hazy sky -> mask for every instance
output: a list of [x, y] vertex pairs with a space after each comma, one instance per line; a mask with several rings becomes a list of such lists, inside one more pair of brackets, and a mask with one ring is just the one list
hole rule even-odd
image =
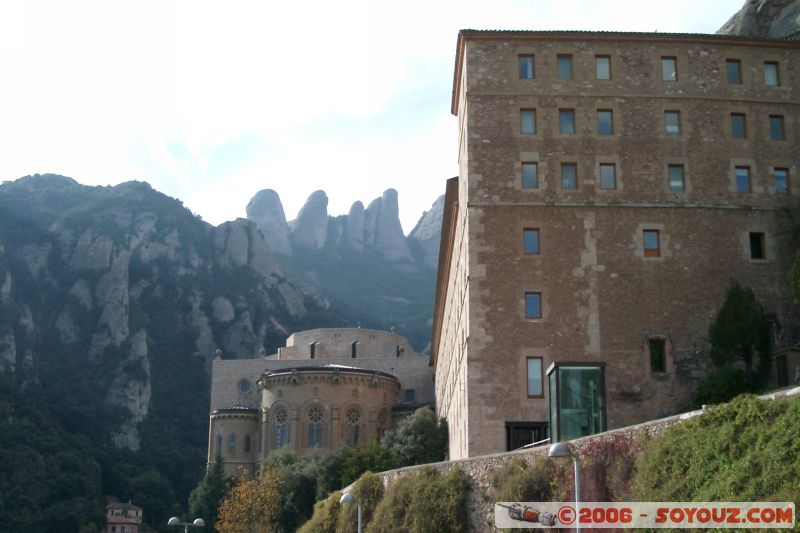
[[309, 194], [321, 188], [329, 195], [329, 214], [345, 214], [355, 200], [367, 203], [391, 186], [399, 191], [401, 221], [407, 233], [445, 187], [445, 180], [457, 174], [457, 121], [449, 112], [457, 30], [462, 28], [543, 30], [568, 29], [713, 33], [742, 6], [743, 0], [523, 0], [286, 1], [62, 1], [0, 0], [0, 180], [13, 180], [28, 174], [51, 172], [70, 176], [82, 183], [108, 185], [134, 179], [146, 181], [214, 224], [245, 215], [246, 204], [256, 191], [270, 187], [280, 194], [288, 218], [293, 219]]

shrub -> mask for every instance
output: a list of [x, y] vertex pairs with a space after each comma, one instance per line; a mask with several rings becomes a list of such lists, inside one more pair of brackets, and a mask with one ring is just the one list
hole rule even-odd
[[700, 382], [692, 398], [692, 406], [697, 409], [706, 404], [709, 405], [723, 403], [729, 401], [735, 397], [747, 391], [747, 381], [745, 372], [728, 363], [714, 370]]
[[399, 462], [399, 466], [405, 466], [430, 463], [445, 460], [448, 444], [448, 431], [446, 423], [443, 419], [437, 420], [435, 413], [428, 407], [418, 408], [412, 415], [401, 420], [396, 428], [386, 434], [382, 440], [383, 446], [390, 448], [397, 457]]
[[339, 511], [341, 506], [339, 502], [342, 492], [337, 490], [330, 494], [328, 498], [320, 501], [315, 504], [313, 514], [310, 520], [309, 520], [298, 529], [298, 533], [336, 533], [337, 529]]
[[397, 466], [397, 458], [391, 449], [380, 446], [374, 438], [367, 443], [359, 446], [353, 450], [345, 460], [341, 473], [341, 487], [349, 485], [358, 479], [363, 474], [370, 471], [375, 472], [390, 470]]
[[[360, 500], [362, 508], [362, 525], [368, 524], [372, 519], [375, 510], [384, 495], [383, 485], [379, 477], [369, 472], [367, 472], [360, 477], [353, 487], [352, 492], [353, 497], [358, 501]], [[357, 524], [357, 505], [345, 505], [340, 507], [337, 528], [337, 533], [355, 533]]]
[[552, 483], [555, 467], [554, 462], [543, 458], [535, 458], [528, 464], [521, 458], [516, 458], [502, 467], [497, 472], [492, 481], [493, 497], [494, 501], [549, 501], [552, 497]]

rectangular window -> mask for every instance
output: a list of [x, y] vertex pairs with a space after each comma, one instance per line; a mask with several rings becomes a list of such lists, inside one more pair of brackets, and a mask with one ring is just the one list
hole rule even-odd
[[684, 178], [684, 166], [679, 164], [673, 165], [668, 165], [668, 169], [669, 187], [671, 191], [678, 192], [683, 191], [685, 187]]
[[665, 111], [665, 131], [667, 136], [679, 136], [681, 132], [680, 115], [680, 111]]
[[645, 257], [660, 257], [660, 245], [659, 230], [643, 230], [643, 235], [644, 253]]
[[519, 75], [520, 79], [531, 79], [535, 78], [535, 63], [533, 55], [519, 55]]
[[559, 125], [560, 133], [564, 135], [570, 135], [575, 134], [575, 113], [574, 109], [559, 109]]
[[558, 79], [573, 79], [572, 59], [572, 55], [564, 54], [557, 56]]
[[613, 114], [612, 110], [597, 110], [598, 134], [601, 135], [613, 135], [614, 131], [613, 118]]
[[524, 229], [524, 250], [525, 254], [540, 254], [539, 243], [539, 229]]
[[649, 343], [650, 368], [652, 373], [653, 372], [661, 373], [666, 372], [666, 360], [665, 339], [650, 339], [648, 345]]
[[746, 115], [739, 113], [731, 113], [731, 127], [732, 137], [736, 139], [744, 139], [747, 137], [746, 120]]
[[741, 61], [736, 59], [726, 59], [726, 72], [727, 82], [730, 84], [742, 84]]
[[785, 140], [784, 123], [784, 117], [781, 115], [770, 115], [769, 118], [770, 136], [771, 140], [778, 141]]
[[750, 252], [750, 258], [756, 260], [762, 260], [766, 259], [765, 237], [764, 233], [756, 232], [752, 232], [749, 234]]
[[548, 423], [544, 422], [506, 422], [507, 451], [517, 450], [525, 446], [542, 441], [547, 438]]
[[536, 111], [533, 109], [522, 109], [520, 112], [520, 130], [522, 134], [536, 134]]
[[524, 162], [522, 165], [522, 185], [523, 189], [538, 189], [538, 164], [535, 162]]
[[661, 62], [662, 80], [667, 81], [677, 81], [677, 59], [674, 57], [662, 57]]
[[766, 86], [780, 86], [779, 67], [777, 62], [764, 62], [764, 78]]
[[610, 56], [604, 55], [599, 55], [595, 57], [596, 69], [596, 78], [599, 80], [607, 80], [611, 79]]
[[779, 194], [788, 194], [789, 192], [788, 169], [784, 168], [775, 168], [773, 171], [774, 182], [775, 186], [775, 192]]
[[745, 166], [737, 167], [739, 166], [735, 167], [736, 191], [741, 192], [749, 193], [751, 190], [750, 172], [750, 168]]
[[538, 319], [542, 317], [541, 306], [541, 293], [535, 292], [527, 292], [525, 295], [525, 314], [526, 318]]
[[404, 391], [404, 402], [409, 403], [415, 403], [415, 390], [411, 389], [408, 389]]
[[577, 189], [577, 165], [573, 163], [563, 163], [561, 166], [562, 189], [567, 190], [572, 190]]
[[527, 394], [529, 398], [543, 398], [543, 376], [542, 371], [543, 367], [542, 362], [542, 358], [538, 357], [529, 357], [527, 360]]
[[615, 164], [600, 164], [600, 189], [616, 189], [616, 171]]

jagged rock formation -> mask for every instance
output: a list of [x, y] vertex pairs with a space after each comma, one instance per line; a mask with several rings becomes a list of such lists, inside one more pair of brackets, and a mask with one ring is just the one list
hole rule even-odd
[[408, 240], [413, 253], [419, 257], [420, 261], [435, 271], [437, 269], [442, 223], [442, 219], [444, 211], [444, 201], [445, 197], [443, 194], [435, 201], [430, 210], [425, 212], [409, 235]]
[[800, 39], [800, 0], [747, 0], [742, 8], [725, 23], [718, 33], [724, 34], [768, 38], [781, 38]]
[[246, 207], [247, 219], [252, 221], [256, 224], [263, 234], [268, 247], [272, 252], [285, 255], [290, 254], [292, 250], [289, 235], [289, 229], [282, 204], [278, 195], [274, 190], [267, 189], [257, 192]]
[[300, 211], [297, 218], [290, 225], [291, 229], [290, 238], [292, 243], [295, 247], [313, 250], [320, 250], [325, 244], [328, 228], [327, 229], [328, 219], [327, 210], [328, 198], [324, 191], [318, 190], [311, 194]]

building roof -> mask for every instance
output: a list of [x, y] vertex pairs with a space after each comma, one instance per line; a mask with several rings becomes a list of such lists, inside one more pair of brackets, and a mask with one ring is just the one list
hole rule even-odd
[[107, 504], [107, 509], [136, 510], [142, 511], [142, 508], [135, 505], [130, 502], [126, 503], [120, 502], [111, 502]]
[[352, 373], [373, 376], [379, 376], [399, 381], [396, 376], [386, 372], [374, 370], [370, 370], [349, 366], [333, 364], [328, 363], [324, 365], [314, 366], [293, 367], [276, 370], [266, 371], [262, 377], [271, 377], [290, 374], [299, 373], [328, 372], [335, 372]]
[[245, 405], [237, 404], [232, 406], [216, 409], [211, 414], [233, 414], [237, 413], [244, 414], [258, 413], [257, 409], [244, 406]]

